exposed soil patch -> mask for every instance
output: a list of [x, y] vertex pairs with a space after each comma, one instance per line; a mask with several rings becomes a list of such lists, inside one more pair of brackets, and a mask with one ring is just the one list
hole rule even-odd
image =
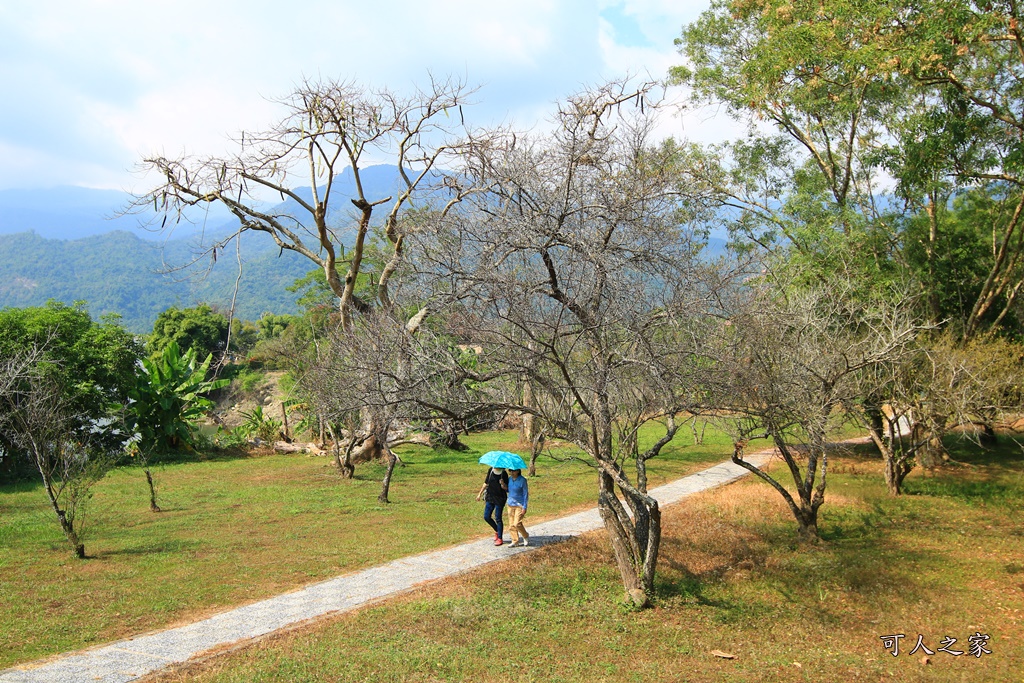
[[[208, 420], [209, 424], [219, 424], [228, 430], [247, 422], [244, 413], [250, 413], [258, 407], [262, 408], [265, 417], [283, 422], [285, 394], [281, 388], [281, 382], [286, 373], [282, 371], [272, 371], [266, 373], [262, 379], [245, 389], [237, 379], [216, 398], [216, 406], [212, 412], [213, 418]], [[295, 419], [289, 413], [289, 420]]]

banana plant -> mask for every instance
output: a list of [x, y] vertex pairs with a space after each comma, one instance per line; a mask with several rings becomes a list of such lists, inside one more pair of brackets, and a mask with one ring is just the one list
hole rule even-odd
[[194, 446], [194, 422], [214, 405], [205, 395], [230, 383], [227, 379], [206, 380], [213, 354], [200, 363], [193, 348], [181, 353], [177, 344], [172, 341], [157, 359], [142, 359], [142, 371], [138, 376], [136, 385], [129, 393], [130, 401], [126, 408], [130, 425], [138, 436], [138, 448], [146, 452], [155, 452]]
[[129, 401], [124, 407], [127, 425], [134, 436], [130, 441], [129, 452], [138, 457], [145, 471], [150, 493], [150, 510], [157, 512], [156, 492], [148, 462], [150, 454], [195, 446], [195, 421], [215, 404], [205, 396], [210, 392], [227, 385], [229, 379], [206, 380], [213, 354], [199, 364], [194, 349], [189, 348], [183, 355], [176, 342], [172, 341], [157, 359], [142, 359], [141, 371], [137, 376], [135, 385], [129, 392]]

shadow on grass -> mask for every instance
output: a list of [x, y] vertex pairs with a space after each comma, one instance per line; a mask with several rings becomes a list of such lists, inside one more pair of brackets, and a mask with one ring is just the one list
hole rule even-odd
[[[178, 451], [152, 454], [148, 459], [150, 465], [160, 465], [214, 462], [228, 462], [249, 459], [260, 456], [251, 453], [241, 448], [230, 448], [205, 451]], [[136, 466], [138, 461], [128, 457], [121, 464], [125, 466]]]
[[909, 480], [904, 484], [904, 494], [912, 496], [931, 496], [951, 498], [969, 505], [987, 505], [1022, 504], [1021, 498], [1024, 493], [1024, 487], [995, 481], [981, 481], [951, 476], [920, 478]]
[[665, 563], [677, 576], [670, 578], [665, 576], [664, 570], [656, 576], [655, 585], [655, 595], [660, 599], [690, 599], [700, 605], [727, 610], [731, 610], [737, 607], [735, 602], [708, 597], [705, 590], [709, 585], [720, 583], [721, 577], [719, 573], [699, 575], [690, 571], [679, 562], [670, 560]]
[[[870, 504], [870, 510], [849, 510], [833, 515], [823, 524], [819, 524], [819, 533], [821, 540], [827, 543], [840, 543], [847, 546], [856, 545], [870, 546], [878, 542], [883, 524], [887, 522], [889, 516], [881, 503], [876, 501]], [[826, 514], [831, 514], [833, 510], [826, 510]]]
[[662, 539], [663, 556], [656, 584], [658, 599], [690, 601], [714, 609], [714, 619], [724, 623], [764, 619], [783, 606], [800, 608], [824, 624], [841, 622], [843, 606], [837, 596], [875, 602], [891, 601], [896, 590], [902, 600], [913, 600], [928, 589], [917, 574], [920, 567], [941, 566], [945, 558], [939, 550], [908, 548], [889, 533], [893, 513], [882, 504], [874, 504], [868, 509], [847, 509], [821, 525], [821, 543], [802, 544], [797, 541], [796, 522], [790, 519], [748, 523], [717, 536]]
[[1024, 442], [1017, 438], [1005, 436], [1001, 436], [993, 443], [981, 443], [965, 435], [952, 435], [945, 440], [944, 444], [953, 460], [959, 463], [971, 465], [1004, 468], [1019, 472], [1024, 463]]
[[1024, 450], [1018, 440], [1001, 436], [994, 444], [984, 445], [963, 436], [954, 435], [947, 440], [945, 444], [952, 460], [951, 464], [940, 467], [922, 477], [909, 478], [904, 484], [904, 493], [910, 496], [931, 496], [947, 498], [972, 506], [997, 505], [1011, 507], [1024, 507]]
[[34, 492], [42, 488], [42, 482], [37, 473], [36, 479], [28, 479], [20, 480], [15, 482], [0, 484], [0, 495], [5, 494], [27, 493]]
[[141, 556], [179, 553], [197, 551], [203, 548], [204, 544], [198, 540], [180, 539], [154, 539], [149, 541], [123, 548], [99, 551], [94, 553], [90, 553], [90, 558], [101, 560], [108, 558]]

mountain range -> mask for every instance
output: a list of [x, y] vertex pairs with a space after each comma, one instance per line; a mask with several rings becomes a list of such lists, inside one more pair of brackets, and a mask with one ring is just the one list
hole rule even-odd
[[[230, 306], [239, 270], [234, 243], [215, 260], [207, 255], [188, 267], [203, 251], [202, 246], [230, 234], [236, 222], [226, 210], [216, 205], [208, 213], [195, 210], [167, 231], [154, 230], [159, 224], [153, 211], [125, 215], [123, 211], [132, 197], [123, 192], [72, 187], [60, 187], [44, 190], [0, 190], [0, 307], [39, 306], [52, 298], [69, 304], [83, 300], [94, 318], [113, 313], [120, 315], [125, 328], [140, 333], [149, 332], [158, 313], [172, 305], [187, 307], [203, 302], [226, 309]], [[239, 247], [242, 264], [234, 315], [244, 319], [257, 319], [263, 312], [295, 313], [297, 295], [284, 289], [317, 266], [297, 253], [279, 250], [268, 235], [250, 232], [243, 235]], [[396, 166], [381, 165], [363, 169], [361, 178], [367, 199], [385, 198], [393, 192], [399, 179]], [[356, 192], [350, 168], [336, 178], [330, 209], [334, 215], [343, 216], [351, 210], [349, 200]], [[296, 207], [293, 199], [270, 208], [285, 211]], [[311, 187], [295, 189], [297, 195], [311, 197]], [[350, 236], [339, 228], [339, 238], [345, 243]]]
[[[125, 215], [131, 196], [123, 192], [75, 187], [60, 187], [46, 190], [0, 190], [0, 308], [38, 306], [52, 299], [69, 304], [83, 300], [94, 318], [117, 313], [126, 329], [139, 333], [149, 332], [157, 315], [170, 306], [189, 307], [203, 302], [226, 310], [230, 307], [238, 279], [235, 316], [252, 321], [265, 313], [296, 313], [296, 295], [285, 288], [317, 266], [297, 253], [280, 250], [268, 234], [245, 232], [237, 246], [242, 264], [240, 281], [234, 242], [215, 259], [204, 253], [203, 245], [230, 235], [238, 221], [217, 204], [208, 211], [195, 210], [165, 231], [156, 230], [160, 217], [152, 210]], [[344, 228], [353, 223], [343, 218], [354, 210], [349, 201], [355, 194], [354, 178], [350, 168], [336, 177], [328, 214], [335, 216], [337, 238], [350, 245], [353, 235]], [[366, 198], [371, 201], [392, 195], [400, 183], [397, 166], [380, 165], [362, 169], [361, 178]], [[267, 204], [267, 210], [304, 215], [292, 198], [276, 205]], [[709, 245], [712, 254], [724, 251], [724, 240], [713, 236]], [[300, 197], [312, 197], [310, 186], [293, 190]]]

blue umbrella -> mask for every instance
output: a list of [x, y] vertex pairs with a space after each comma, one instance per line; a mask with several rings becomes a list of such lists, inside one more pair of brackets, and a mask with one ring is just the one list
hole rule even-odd
[[508, 469], [526, 469], [527, 466], [524, 460], [518, 455], [513, 453], [502, 451], [489, 451], [479, 458], [479, 463], [488, 465], [492, 467]]

